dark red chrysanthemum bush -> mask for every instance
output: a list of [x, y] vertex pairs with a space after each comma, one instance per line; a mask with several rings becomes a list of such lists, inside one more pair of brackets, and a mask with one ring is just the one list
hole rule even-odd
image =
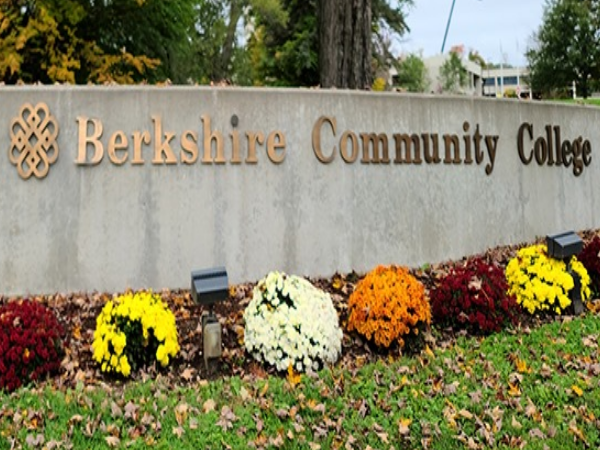
[[20, 300], [11, 302], [0, 307], [0, 389], [11, 391], [30, 381], [37, 380], [59, 369], [64, 352], [65, 338], [64, 330], [51, 310], [39, 303], [28, 300]]
[[487, 333], [500, 331], [503, 327], [515, 321], [515, 313], [519, 308], [514, 297], [507, 294], [508, 286], [503, 270], [497, 266], [489, 264], [480, 258], [476, 258], [468, 261], [465, 265], [452, 268], [448, 274], [442, 278], [430, 294], [432, 313], [435, 323], [442, 326], [449, 326], [455, 329], [464, 329], [473, 333]]
[[600, 237], [596, 236], [585, 245], [581, 253], [576, 257], [585, 267], [591, 280], [590, 288], [595, 298], [600, 294]]

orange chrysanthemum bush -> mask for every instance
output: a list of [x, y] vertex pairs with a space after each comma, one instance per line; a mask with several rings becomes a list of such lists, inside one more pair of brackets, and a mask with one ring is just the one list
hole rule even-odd
[[378, 266], [359, 282], [355, 290], [350, 297], [348, 306], [349, 314], [347, 325], [348, 331], [356, 331], [378, 347], [389, 348], [394, 345], [409, 351], [417, 351], [422, 343], [421, 334], [431, 322], [431, 313], [430, 306], [425, 294], [423, 285], [403, 267], [391, 266]]

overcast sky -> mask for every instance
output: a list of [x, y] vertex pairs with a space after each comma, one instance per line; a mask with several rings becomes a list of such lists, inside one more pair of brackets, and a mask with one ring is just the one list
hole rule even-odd
[[[529, 45], [531, 35], [538, 30], [542, 20], [544, 0], [456, 0], [445, 49], [445, 53], [452, 45], [464, 44], [466, 51], [473, 49], [478, 51], [486, 61], [497, 63], [504, 61], [513, 65], [525, 65], [526, 61], [523, 55]], [[440, 53], [452, 0], [414, 0], [414, 6], [409, 10], [407, 20], [411, 32], [393, 46], [400, 53], [421, 51], [424, 58]]]

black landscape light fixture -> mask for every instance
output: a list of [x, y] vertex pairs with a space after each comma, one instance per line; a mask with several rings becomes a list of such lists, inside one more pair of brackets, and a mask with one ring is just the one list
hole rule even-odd
[[567, 264], [567, 268], [574, 280], [574, 286], [570, 295], [573, 307], [574, 314], [578, 315], [584, 312], [583, 303], [581, 297], [581, 281], [579, 275], [572, 270], [570, 266], [569, 259], [574, 256], [580, 253], [583, 247], [583, 241], [576, 233], [571, 231], [561, 233], [547, 236], [546, 238], [548, 253], [549, 256], [556, 259], [561, 259]]
[[192, 299], [197, 303], [209, 306], [209, 310], [207, 314], [202, 314], [202, 329], [203, 353], [206, 367], [208, 370], [208, 363], [209, 359], [218, 358], [222, 357], [222, 333], [221, 326], [214, 312], [214, 303], [226, 300], [229, 294], [229, 290], [227, 272], [224, 267], [209, 268], [191, 272], [191, 289]]

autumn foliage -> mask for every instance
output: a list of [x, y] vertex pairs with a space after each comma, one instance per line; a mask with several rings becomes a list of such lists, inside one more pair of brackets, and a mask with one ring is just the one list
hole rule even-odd
[[6, 304], [0, 307], [0, 388], [12, 391], [30, 381], [38, 380], [46, 375], [59, 369], [64, 352], [64, 347], [66, 336], [64, 330], [51, 310], [39, 303], [28, 300], [18, 300]]
[[348, 302], [349, 316], [347, 326], [348, 331], [356, 331], [378, 346], [387, 348], [396, 342], [402, 349], [405, 345], [406, 341], [417, 335], [430, 323], [431, 317], [430, 307], [424, 293], [424, 286], [403, 267], [391, 266], [378, 266], [358, 283]]
[[590, 288], [596, 297], [600, 294], [600, 236], [595, 236], [592, 240], [585, 245], [582, 252], [578, 256], [579, 261], [583, 264], [586, 269], [591, 280]]
[[0, 81], [11, 84], [21, 81], [27, 83], [42, 82], [83, 83], [88, 82], [101, 83], [112, 82], [129, 84], [142, 81], [159, 66], [160, 60], [144, 55], [134, 55], [124, 47], [111, 50], [101, 47], [98, 41], [87, 36], [91, 30], [86, 21], [89, 13], [81, 3], [73, 0], [63, 0], [59, 2], [42, 0], [34, 2], [0, 2]]
[[495, 265], [489, 264], [479, 257], [467, 261], [465, 265], [452, 267], [431, 292], [430, 297], [433, 317], [437, 324], [451, 327], [455, 329], [463, 329], [475, 333], [483, 333], [498, 332], [507, 325], [516, 321], [515, 313], [519, 308], [514, 297], [508, 294], [508, 288], [503, 269]]

